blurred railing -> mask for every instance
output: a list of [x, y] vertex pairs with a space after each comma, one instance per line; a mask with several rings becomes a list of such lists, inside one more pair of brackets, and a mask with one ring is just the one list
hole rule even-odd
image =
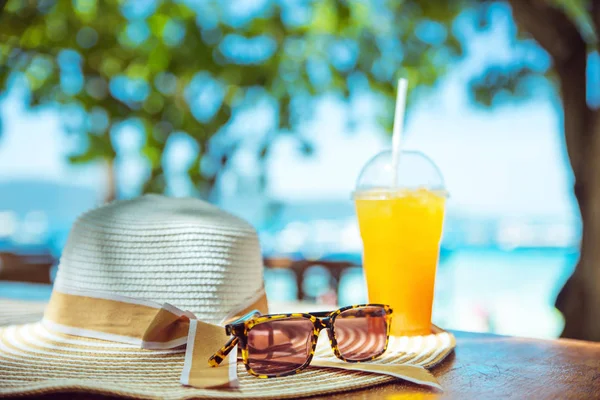
[[50, 271], [55, 262], [55, 258], [51, 255], [46, 253], [34, 254], [20, 254], [5, 252], [0, 252], [0, 280], [7, 281], [13, 281], [39, 283], [50, 283]]
[[308, 271], [313, 267], [320, 267], [324, 268], [328, 271], [330, 278], [329, 287], [335, 291], [335, 295], [337, 298], [338, 285], [343, 275], [351, 268], [356, 268], [361, 266], [349, 261], [337, 261], [314, 259], [316, 260], [306, 259], [274, 258], [265, 258], [264, 263], [265, 267], [273, 270], [284, 269], [292, 272], [295, 278], [297, 290], [297, 300], [307, 300], [307, 294], [303, 287], [304, 282]]
[[[326, 286], [327, 290], [320, 294], [326, 297], [320, 301], [335, 303], [339, 294], [339, 285], [343, 275], [352, 268], [361, 267], [353, 262], [316, 259], [294, 259], [282, 257], [270, 257], [263, 260], [265, 268], [271, 270], [288, 270], [287, 281], [295, 281], [296, 291], [295, 301], [316, 300], [318, 296], [310, 294], [311, 289], [315, 289], [312, 284], [307, 284], [306, 280], [315, 270], [314, 266], [321, 270], [320, 282]], [[21, 254], [6, 252], [0, 252], [0, 281], [9, 281], [50, 284], [51, 268], [57, 261], [52, 255], [44, 253], [38, 254]]]
[[[311, 304], [319, 304], [319, 306], [345, 305], [366, 301], [366, 290], [361, 266], [356, 259], [311, 259], [284, 257], [268, 257], [264, 259], [265, 273], [265, 280], [270, 300], [283, 304], [302, 304], [304, 308]], [[45, 300], [49, 297], [51, 288], [45, 285], [51, 283], [51, 271], [57, 260], [49, 254], [19, 254], [0, 251], [0, 282], [0, 297], [4, 297], [30, 300], [34, 299]], [[437, 321], [445, 326], [455, 321], [449, 305], [453, 301], [452, 278], [443, 275], [443, 268], [437, 272], [442, 273], [439, 277], [436, 292], [437, 303], [443, 306], [437, 313]], [[476, 303], [471, 305], [471, 329], [494, 331], [494, 314], [483, 304]], [[43, 284], [33, 286], [14, 284], [5, 281], [34, 283]]]

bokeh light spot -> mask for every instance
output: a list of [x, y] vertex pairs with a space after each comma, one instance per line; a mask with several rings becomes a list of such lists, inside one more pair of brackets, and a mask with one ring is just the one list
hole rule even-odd
[[80, 14], [92, 14], [96, 12], [97, 3], [96, 0], [73, 0], [73, 6], [76, 12]]
[[274, 53], [277, 47], [276, 43], [273, 38], [265, 35], [256, 36], [251, 38], [247, 38], [243, 36], [235, 34], [229, 34], [224, 37], [219, 46], [220, 51], [229, 61], [240, 64], [259, 64], [270, 58]]
[[192, 114], [198, 121], [205, 122], [209, 121], [218, 110], [222, 103], [225, 91], [223, 85], [218, 81], [213, 78], [207, 73], [202, 72], [195, 75], [185, 90], [185, 97], [190, 107]]
[[172, 73], [166, 72], [160, 72], [155, 78], [154, 83], [159, 92], [166, 95], [171, 95], [176, 92], [177, 84], [177, 78]]
[[144, 101], [149, 94], [150, 88], [147, 82], [142, 79], [132, 79], [123, 75], [119, 75], [110, 80], [109, 87], [111, 94], [117, 99], [129, 104], [133, 102], [139, 102]]
[[165, 25], [163, 29], [162, 36], [164, 43], [170, 46], [175, 46], [179, 45], [185, 36], [186, 31], [185, 27], [181, 22], [170, 19]]
[[76, 40], [80, 47], [87, 49], [93, 47], [97, 43], [98, 37], [97, 31], [90, 27], [84, 27], [80, 29], [76, 36]]
[[105, 98], [107, 94], [108, 90], [107, 84], [105, 80], [101, 77], [93, 77], [88, 79], [85, 87], [88, 94], [95, 99], [99, 100]]
[[146, 41], [150, 34], [150, 30], [147, 24], [143, 21], [133, 21], [127, 25], [126, 32], [127, 39], [134, 45], [139, 45]]
[[95, 107], [88, 113], [88, 125], [89, 131], [95, 134], [101, 134], [105, 132], [108, 128], [110, 120], [106, 110], [100, 107]]
[[426, 43], [434, 46], [443, 44], [446, 39], [447, 35], [446, 29], [443, 25], [438, 22], [429, 20], [423, 20], [416, 25], [415, 31], [415, 35], [422, 41]]
[[130, 20], [138, 19], [142, 19], [146, 18], [150, 16], [155, 12], [157, 5], [157, 0], [128, 0], [122, 2], [121, 11], [124, 17]]

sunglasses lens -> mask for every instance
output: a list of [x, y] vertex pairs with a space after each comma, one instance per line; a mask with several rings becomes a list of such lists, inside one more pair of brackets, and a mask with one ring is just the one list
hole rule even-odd
[[293, 371], [304, 365], [309, 357], [312, 348], [313, 324], [310, 320], [302, 318], [290, 318], [264, 322], [254, 326], [248, 333], [248, 361], [251, 368], [256, 374], [271, 375], [280, 374]]
[[351, 309], [344, 311], [335, 318], [334, 325], [334, 332], [340, 353], [345, 359], [353, 361], [363, 361], [382, 354], [385, 349], [388, 329], [387, 328], [386, 311], [381, 307], [366, 306], [366, 307]]

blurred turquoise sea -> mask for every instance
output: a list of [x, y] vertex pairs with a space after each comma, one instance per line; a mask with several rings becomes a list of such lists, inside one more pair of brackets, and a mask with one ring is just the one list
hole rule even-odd
[[[562, 328], [562, 320], [553, 305], [557, 293], [572, 271], [578, 256], [577, 248], [532, 248], [508, 250], [490, 246], [443, 249], [438, 269], [434, 310], [434, 322], [446, 328], [474, 331], [488, 331], [497, 333], [533, 337], [556, 337]], [[270, 300], [282, 302], [295, 301], [297, 294], [295, 278], [288, 270], [265, 270], [267, 292]], [[347, 269], [337, 285], [339, 294], [338, 303], [343, 305], [364, 302], [367, 298], [361, 268]], [[45, 300], [49, 298], [50, 289], [42, 285], [8, 282], [0, 282], [0, 296], [28, 300]], [[304, 278], [304, 286], [309, 298], [318, 299], [332, 289], [331, 279], [326, 270], [314, 267]], [[348, 253], [335, 255], [324, 255], [324, 259], [333, 260], [338, 259], [360, 261], [360, 253]]]
[[[579, 255], [578, 244], [578, 219], [560, 222], [523, 218], [457, 218], [450, 208], [445, 224], [445, 231], [440, 253], [433, 319], [438, 325], [458, 330], [487, 331], [503, 334], [550, 338], [558, 336], [562, 328], [562, 318], [554, 307], [556, 295], [573, 270]], [[326, 206], [322, 209], [315, 205], [295, 206], [280, 212], [281, 224], [274, 223], [275, 230], [261, 230], [263, 250], [268, 254], [296, 257], [307, 256], [317, 259], [350, 261], [360, 265], [361, 244], [351, 202]], [[342, 276], [337, 286], [338, 302], [343, 305], [364, 302], [368, 300], [361, 268], [350, 268]], [[266, 273], [268, 294], [272, 300], [291, 301], [298, 295], [294, 276], [288, 271], [271, 270]], [[330, 274], [323, 268], [314, 267], [305, 278], [305, 293], [310, 298], [326, 298], [332, 284]], [[325, 219], [320, 210], [326, 214], [339, 216], [339, 220]]]
[[[438, 267], [433, 322], [447, 328], [474, 331], [488, 331], [502, 334], [549, 338], [558, 336], [562, 328], [562, 318], [554, 308], [554, 300], [560, 288], [572, 271], [578, 256], [577, 249], [525, 249], [506, 251], [491, 248], [464, 248], [451, 251], [443, 257]], [[339, 284], [340, 296], [339, 301], [342, 305], [365, 302], [367, 298], [361, 269], [348, 271]], [[282, 271], [266, 271], [268, 298], [284, 301], [292, 301], [296, 290], [293, 276]], [[325, 274], [317, 274], [311, 278], [312, 288], [326, 288], [329, 277]]]

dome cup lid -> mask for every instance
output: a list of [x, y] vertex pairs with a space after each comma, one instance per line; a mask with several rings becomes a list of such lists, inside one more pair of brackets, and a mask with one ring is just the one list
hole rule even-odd
[[398, 159], [398, 164], [394, 172], [391, 149], [379, 153], [369, 160], [363, 168], [357, 181], [353, 197], [367, 198], [397, 195], [405, 191], [411, 191], [423, 189], [436, 192], [447, 197], [447, 192], [442, 174], [436, 164], [426, 155], [418, 151], [402, 151]]

